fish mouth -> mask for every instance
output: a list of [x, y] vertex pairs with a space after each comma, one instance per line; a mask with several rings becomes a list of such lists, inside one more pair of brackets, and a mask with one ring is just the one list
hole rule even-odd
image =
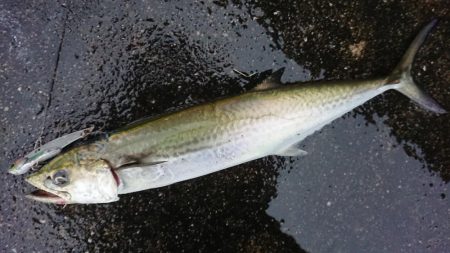
[[39, 190], [34, 191], [26, 195], [26, 197], [33, 200], [42, 202], [47, 203], [58, 204], [62, 205], [67, 204], [66, 200], [63, 198], [53, 193], [43, 190], [39, 189]]
[[24, 196], [26, 197], [26, 198], [37, 201], [45, 203], [48, 203], [64, 205], [69, 203], [70, 198], [70, 194], [67, 192], [51, 190], [45, 191], [47, 190], [43, 190], [41, 186], [33, 182], [30, 178], [26, 178], [25, 181], [26, 181], [30, 184], [38, 189]]

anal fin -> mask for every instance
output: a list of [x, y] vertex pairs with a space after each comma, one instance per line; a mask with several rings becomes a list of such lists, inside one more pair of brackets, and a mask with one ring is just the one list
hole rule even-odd
[[292, 146], [291, 146], [286, 149], [282, 150], [281, 151], [274, 154], [274, 155], [283, 156], [302, 156], [307, 155], [307, 151], [305, 151], [299, 148], [297, 144], [296, 144]]

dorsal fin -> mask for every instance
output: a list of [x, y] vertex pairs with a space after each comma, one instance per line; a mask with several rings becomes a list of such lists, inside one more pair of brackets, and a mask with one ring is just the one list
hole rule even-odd
[[265, 79], [259, 84], [252, 89], [253, 90], [264, 90], [274, 88], [281, 86], [281, 78], [284, 72], [285, 68], [283, 67], [272, 73], [270, 76]]

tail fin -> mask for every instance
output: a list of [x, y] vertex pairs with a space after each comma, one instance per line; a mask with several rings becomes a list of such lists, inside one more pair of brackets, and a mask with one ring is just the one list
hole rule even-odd
[[407, 50], [400, 62], [388, 78], [388, 84], [396, 84], [394, 88], [409, 98], [417, 103], [424, 108], [433, 112], [438, 113], [446, 113], [447, 111], [440, 106], [437, 102], [423, 91], [415, 83], [411, 75], [411, 66], [413, 62], [415, 56], [419, 48], [424, 41], [430, 31], [435, 25], [438, 21], [435, 19], [424, 27], [416, 37]]

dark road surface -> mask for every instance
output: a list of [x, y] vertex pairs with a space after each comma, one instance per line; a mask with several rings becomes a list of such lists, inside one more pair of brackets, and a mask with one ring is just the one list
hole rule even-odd
[[120, 201], [111, 204], [54, 206], [30, 201], [23, 196], [33, 189], [21, 177], [7, 174], [10, 163], [35, 148], [40, 139], [44, 142], [91, 125], [102, 131], [111, 131], [143, 117], [157, 115], [220, 97], [238, 94], [252, 87], [232, 72], [233, 68], [247, 72], [257, 72], [286, 66], [283, 82], [342, 79], [358, 79], [386, 75], [393, 69], [419, 29], [433, 18], [441, 19], [420, 51], [413, 67], [413, 77], [449, 111], [450, 103], [450, 7], [446, 1], [358, 1], [347, 5], [336, 1], [207, 1], [28, 1], [0, 0], [0, 181], [0, 252], [164, 252], [437, 252], [449, 252], [450, 241], [450, 115], [437, 115], [423, 111], [398, 93], [388, 92], [347, 114], [305, 140], [303, 147], [310, 155], [297, 158], [267, 157], [214, 174], [167, 187], [121, 196]]

